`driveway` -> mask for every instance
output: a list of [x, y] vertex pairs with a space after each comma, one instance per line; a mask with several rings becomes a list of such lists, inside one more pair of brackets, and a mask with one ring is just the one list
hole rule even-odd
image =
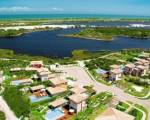
[[116, 87], [112, 86], [108, 86], [98, 82], [94, 80], [92, 80], [92, 79], [82, 67], [74, 66], [70, 67], [64, 67], [63, 70], [64, 71], [66, 76], [71, 76], [77, 79], [77, 82], [76, 80], [75, 85], [84, 86], [89, 85], [93, 85], [95, 90], [99, 93], [100, 92], [107, 91], [115, 94], [118, 99], [124, 101], [131, 101], [135, 103], [140, 104], [145, 107], [148, 111], [149, 115], [148, 113], [149, 120], [150, 120], [150, 100], [143, 100], [136, 98], [133, 96], [124, 92], [124, 91]]

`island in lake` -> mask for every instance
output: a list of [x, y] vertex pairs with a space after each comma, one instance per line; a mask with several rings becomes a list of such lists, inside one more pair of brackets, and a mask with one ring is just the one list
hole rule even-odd
[[83, 38], [88, 39], [99, 40], [112, 41], [114, 37], [121, 36], [135, 38], [145, 39], [150, 38], [150, 31], [149, 29], [135, 28], [126, 28], [118, 27], [120, 28], [116, 27], [97, 27], [93, 28], [86, 28], [80, 31], [79, 33], [71, 34], [63, 35], [67, 37]]

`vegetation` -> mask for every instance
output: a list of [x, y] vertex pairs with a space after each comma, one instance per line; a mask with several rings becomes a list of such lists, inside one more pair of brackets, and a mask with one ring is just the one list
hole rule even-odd
[[6, 120], [6, 117], [4, 112], [0, 111], [0, 120]]
[[72, 58], [76, 60], [80, 60], [91, 59], [103, 56], [108, 54], [112, 52], [108, 51], [95, 51], [91, 52], [86, 50], [75, 50], [73, 51], [72, 52]]
[[29, 116], [30, 110], [30, 103], [27, 97], [20, 92], [16, 87], [6, 87], [3, 93], [3, 96], [5, 100], [12, 110], [13, 110], [17, 117], [25, 116]]
[[86, 67], [90, 69], [89, 70], [100, 68], [105, 70], [109, 70], [111, 65], [115, 64], [119, 64], [121, 63], [115, 60], [103, 58], [98, 58], [96, 59], [89, 61], [91, 62], [86, 62]]
[[146, 29], [129, 28], [125, 28], [109, 27], [100, 27], [102, 28], [96, 27], [98, 28], [87, 28], [83, 30], [82, 30], [78, 33], [67, 35], [64, 36], [73, 37], [90, 39], [99, 40], [106, 40], [108, 41], [113, 40], [114, 37], [119, 36], [131, 37], [136, 38], [140, 38], [144, 39], [146, 38], [150, 38], [150, 30]]

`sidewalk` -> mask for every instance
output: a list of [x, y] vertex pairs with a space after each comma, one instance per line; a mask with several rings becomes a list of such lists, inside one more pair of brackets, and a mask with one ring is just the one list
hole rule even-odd
[[10, 109], [7, 104], [1, 96], [0, 97], [0, 110], [4, 112], [6, 117], [6, 120], [18, 120], [18, 118], [16, 118], [16, 117], [12, 111]]

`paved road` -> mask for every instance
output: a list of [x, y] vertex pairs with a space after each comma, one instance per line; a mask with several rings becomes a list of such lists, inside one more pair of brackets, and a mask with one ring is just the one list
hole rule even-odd
[[64, 67], [64, 71], [66, 74], [64, 75], [69, 76], [71, 76], [77, 79], [77, 82], [76, 80], [75, 85], [83, 86], [88, 85], [93, 85], [95, 90], [98, 92], [108, 91], [109, 92], [114, 93], [119, 100], [126, 101], [131, 101], [135, 103], [143, 105], [146, 109], [147, 108], [149, 114], [148, 117], [149, 115], [149, 120], [150, 120], [150, 100], [144, 100], [138, 99], [131, 95], [126, 93], [122, 90], [116, 87], [112, 86], [107, 86], [103, 84], [93, 80], [91, 78], [84, 69], [80, 67], [75, 66], [73, 67]]
[[16, 117], [12, 111], [10, 109], [7, 104], [0, 95], [0, 110], [4, 112], [6, 116], [6, 120], [18, 120], [18, 118], [16, 118]]

